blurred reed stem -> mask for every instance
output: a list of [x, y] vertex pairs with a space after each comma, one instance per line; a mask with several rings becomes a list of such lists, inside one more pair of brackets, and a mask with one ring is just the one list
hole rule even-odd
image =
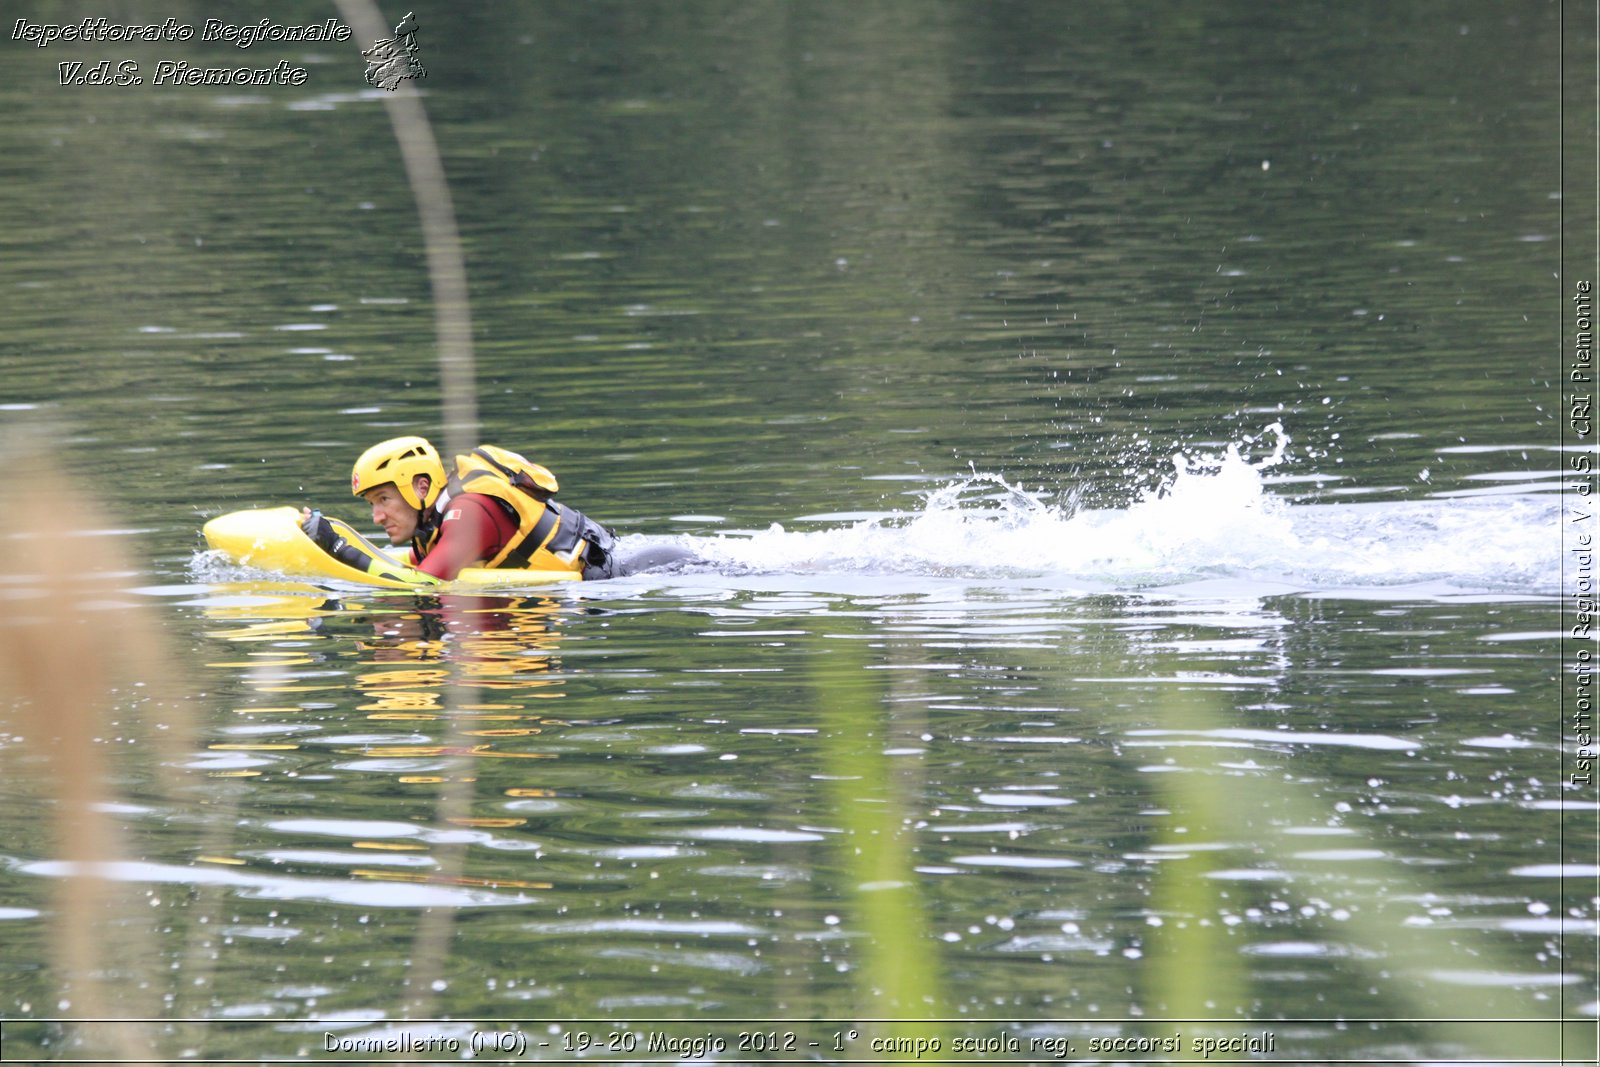
[[830, 777], [830, 806], [840, 830], [839, 851], [852, 930], [862, 946], [858, 982], [858, 1004], [864, 1016], [888, 1021], [882, 1037], [912, 1041], [940, 1037], [938, 1029], [924, 1021], [935, 1017], [939, 1006], [940, 962], [915, 873], [914, 834], [908, 816], [914, 798], [907, 795], [911, 785], [897, 771], [894, 760], [886, 754], [890, 724], [881, 686], [866, 666], [864, 641], [835, 638], [828, 647], [827, 672], [814, 683], [825, 740], [823, 755]]
[[[442, 403], [443, 455], [452, 456], [468, 452], [480, 442], [467, 274], [446, 173], [421, 96], [409, 82], [382, 96], [416, 206], [424, 243], [433, 300]], [[423, 910], [418, 923], [407, 980], [405, 1015], [414, 1018], [430, 1017], [442, 985], [454, 927], [454, 909], [436, 907]], [[463, 755], [450, 755], [436, 807], [435, 822], [441, 829], [455, 826], [471, 812], [474, 777]], [[443, 692], [444, 751], [455, 754], [464, 750], [458, 708], [476, 701], [476, 691], [466, 671], [456, 671]], [[334, 0], [344, 22], [351, 27], [359, 50], [393, 34], [373, 0]], [[465, 869], [467, 845], [459, 841], [436, 845], [437, 870], [442, 881], [459, 877]], [[443, 604], [447, 635], [462, 615]]]
[[[121, 538], [93, 534], [107, 524], [105, 509], [82, 491], [88, 480], [73, 477], [55, 460], [54, 435], [32, 426], [28, 438], [0, 442], [0, 465], [14, 474], [7, 501], [11, 516], [5, 553], [0, 553], [0, 586], [7, 591], [7, 610], [0, 618], [0, 727], [20, 741], [9, 748], [7, 774], [15, 779], [33, 778], [50, 801], [52, 840], [68, 874], [53, 883], [52, 963], [63, 992], [43, 1011], [79, 1020], [74, 1051], [111, 1058], [149, 1058], [156, 1052], [148, 1026], [128, 1021], [157, 1015], [158, 962], [127, 882], [116, 880], [114, 865], [123, 857], [108, 807], [116, 798], [109, 783], [130, 770], [108, 758], [106, 736], [121, 731], [138, 732], [155, 759], [146, 767], [152, 792], [176, 803], [178, 780], [159, 764], [177, 760], [190, 743], [190, 711], [178, 692], [157, 623], [138, 602], [119, 596], [119, 585], [138, 573]], [[129, 702], [137, 694], [144, 710]]]

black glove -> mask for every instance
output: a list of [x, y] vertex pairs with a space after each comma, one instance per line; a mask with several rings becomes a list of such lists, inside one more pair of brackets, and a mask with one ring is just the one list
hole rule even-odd
[[326, 551], [333, 553], [335, 543], [339, 540], [327, 518], [323, 516], [320, 510], [313, 510], [301, 525], [302, 529], [313, 542]]
[[366, 571], [368, 562], [367, 558], [343, 536], [337, 533], [327, 518], [319, 511], [313, 510], [307, 519], [302, 522], [301, 528], [314, 543], [336, 559], [358, 570]]

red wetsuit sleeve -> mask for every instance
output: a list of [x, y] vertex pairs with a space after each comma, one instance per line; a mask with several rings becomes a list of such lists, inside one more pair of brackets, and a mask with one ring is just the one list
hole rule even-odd
[[442, 580], [453, 580], [462, 568], [485, 561], [495, 556], [517, 531], [517, 524], [494, 498], [468, 493], [449, 499], [440, 527], [440, 536], [433, 548], [422, 560], [413, 562], [417, 568]]

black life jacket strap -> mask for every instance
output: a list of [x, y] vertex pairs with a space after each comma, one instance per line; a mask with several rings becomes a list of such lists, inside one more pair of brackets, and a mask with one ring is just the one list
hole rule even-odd
[[[553, 502], [545, 502], [545, 509], [531, 531], [507, 556], [500, 566], [507, 567], [526, 568], [531, 558], [551, 537], [552, 532], [563, 516], [558, 505]], [[566, 523], [562, 522], [562, 530], [566, 529]]]
[[[412, 547], [416, 560], [421, 561], [436, 542], [442, 516], [436, 502], [435, 506], [426, 508], [420, 513], [417, 527], [413, 534]], [[452, 495], [458, 488], [452, 476], [449, 480], [449, 488]]]

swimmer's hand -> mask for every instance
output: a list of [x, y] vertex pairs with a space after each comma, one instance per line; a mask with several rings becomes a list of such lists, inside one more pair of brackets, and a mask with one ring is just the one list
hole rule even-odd
[[320, 511], [302, 507], [301, 518], [301, 528], [312, 541], [331, 554], [337, 555], [335, 545], [340, 540], [327, 519]]
[[303, 509], [301, 528], [316, 545], [341, 562], [358, 570], [368, 571], [370, 560], [345, 537], [338, 533], [328, 519], [319, 510]]

